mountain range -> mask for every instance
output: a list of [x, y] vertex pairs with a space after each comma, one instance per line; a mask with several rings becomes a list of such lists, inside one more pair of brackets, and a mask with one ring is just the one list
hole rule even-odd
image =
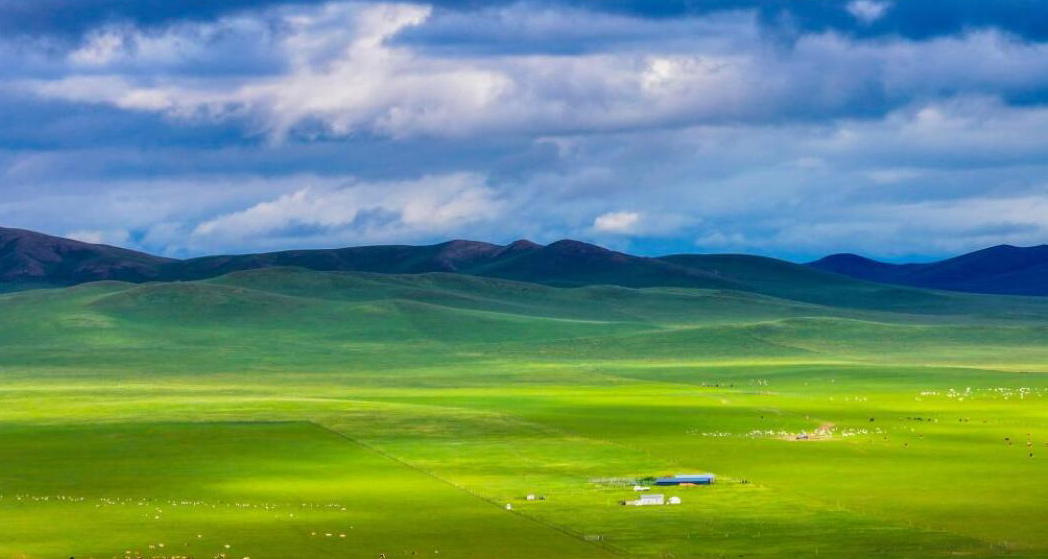
[[849, 290], [868, 290], [867, 282], [956, 291], [1003, 294], [1048, 295], [1048, 246], [1024, 248], [999, 246], [930, 264], [888, 264], [849, 254], [836, 254], [805, 265], [760, 256], [691, 254], [650, 257], [632, 255], [573, 240], [562, 240], [543, 246], [523, 239], [506, 245], [460, 240], [422, 246], [394, 245], [288, 251], [178, 259], [166, 258], [126, 249], [56, 237], [20, 229], [0, 228], [0, 290], [45, 286], [62, 286], [102, 280], [135, 282], [200, 280], [238, 271], [278, 267], [297, 267], [314, 270], [409, 274], [443, 272], [529, 282], [555, 286], [614, 285], [626, 287], [683, 287], [748, 291], [818, 303], [847, 296]]
[[835, 254], [810, 263], [812, 268], [869, 281], [923, 288], [978, 293], [1018, 295], [1048, 295], [1048, 245], [1025, 247], [1000, 245], [939, 261], [926, 263], [891, 264], [877, 261], [853, 254]]

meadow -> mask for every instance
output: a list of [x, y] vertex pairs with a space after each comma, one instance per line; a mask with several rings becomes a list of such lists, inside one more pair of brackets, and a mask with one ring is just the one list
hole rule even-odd
[[[781, 280], [756, 273], [753, 291], [593, 286], [566, 288], [445, 274], [386, 275], [267, 269], [193, 282], [142, 284], [109, 282], [0, 294], [0, 558], [157, 557], [236, 558], [395, 557], [500, 558], [1045, 557], [1048, 548], [1048, 301], [1036, 298], [969, 295], [880, 286], [818, 274]], [[656, 489], [682, 499], [680, 506], [624, 507], [635, 481], [658, 474], [715, 472], [715, 485]]]

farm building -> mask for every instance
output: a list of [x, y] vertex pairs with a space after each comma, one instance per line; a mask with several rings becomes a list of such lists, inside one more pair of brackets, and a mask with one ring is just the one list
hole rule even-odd
[[620, 502], [624, 505], [635, 506], [662, 505], [676, 505], [681, 503], [681, 499], [677, 496], [673, 496], [666, 500], [662, 494], [647, 494], [645, 495], [641, 495], [639, 499], [635, 500]]
[[639, 499], [630, 501], [623, 501], [624, 505], [638, 506], [657, 505], [661, 505], [665, 504], [665, 499], [663, 494], [645, 494], [641, 495]]
[[709, 485], [714, 483], [715, 477], [713, 474], [678, 474], [671, 477], [661, 477], [656, 479], [655, 485], [662, 486], [691, 485]]

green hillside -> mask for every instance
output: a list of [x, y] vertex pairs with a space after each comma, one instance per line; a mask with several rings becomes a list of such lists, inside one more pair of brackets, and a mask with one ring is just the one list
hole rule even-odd
[[776, 259], [756, 256], [724, 254], [720, 255], [682, 255], [662, 257], [660, 260], [715, 276], [732, 282], [735, 289], [830, 306], [920, 314], [1002, 314], [1017, 316], [1027, 312], [1035, 312], [1041, 317], [1048, 307], [1043, 298], [975, 296], [966, 293], [935, 291], [863, 281]]
[[[880, 286], [748, 258], [727, 257], [701, 266], [741, 289], [557, 287], [459, 274], [384, 275], [277, 268], [243, 271], [196, 282], [146, 283], [101, 282], [0, 295], [0, 464], [0, 557], [198, 557], [305, 558], [353, 556], [490, 558], [665, 557], [1043, 557], [1048, 551], [1048, 304], [1040, 299], [959, 294]], [[634, 484], [656, 475], [708, 471], [719, 477], [711, 487], [659, 488], [681, 505], [625, 508]]]

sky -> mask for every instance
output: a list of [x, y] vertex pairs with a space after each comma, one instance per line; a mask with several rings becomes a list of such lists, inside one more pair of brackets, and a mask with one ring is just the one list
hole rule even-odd
[[524, 237], [542, 244], [569, 237], [639, 254], [746, 252], [803, 261], [838, 251], [895, 261], [934, 259], [1003, 243], [1025, 246], [1048, 241], [1048, 2], [1033, 0], [555, 0], [513, 2], [439, 0], [428, 3], [284, 0], [0, 0], [0, 224], [173, 256], [380, 244], [427, 244], [458, 238], [504, 243]]

